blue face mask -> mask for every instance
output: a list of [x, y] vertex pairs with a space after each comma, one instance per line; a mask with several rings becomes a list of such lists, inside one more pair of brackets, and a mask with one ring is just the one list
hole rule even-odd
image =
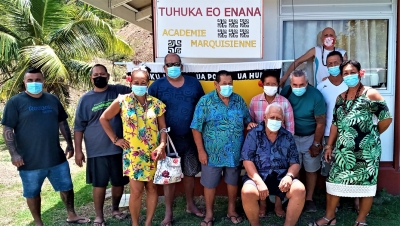
[[340, 70], [339, 66], [332, 66], [334, 67], [330, 67], [329, 66], [328, 71], [330, 74], [331, 75], [335, 77], [340, 74]]
[[359, 75], [357, 74], [350, 74], [352, 75], [348, 75], [344, 77], [343, 76], [344, 83], [349, 87], [355, 87], [359, 82]]
[[282, 122], [278, 120], [268, 119], [267, 123], [267, 127], [270, 131], [275, 132], [279, 130], [281, 128]]
[[29, 93], [34, 94], [38, 94], [42, 92], [43, 84], [39, 82], [29, 82], [27, 83], [26, 84], [26, 89]]
[[232, 94], [233, 90], [233, 86], [231, 85], [223, 85], [221, 86], [220, 87], [220, 94], [224, 97], [228, 97]]
[[178, 66], [171, 66], [173, 67], [168, 67], [167, 70], [167, 76], [169, 76], [169, 77], [174, 79], [179, 77], [181, 74], [181, 68]]
[[147, 86], [132, 85], [132, 87], [131, 88], [133, 93], [137, 96], [142, 96], [146, 94], [147, 90]]
[[297, 96], [302, 96], [306, 91], [306, 87], [301, 87], [299, 88], [292, 88], [292, 92]]

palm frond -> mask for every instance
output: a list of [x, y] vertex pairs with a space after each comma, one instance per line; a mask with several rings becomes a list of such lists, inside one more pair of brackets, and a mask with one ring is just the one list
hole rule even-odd
[[80, 89], [81, 88], [87, 88], [91, 86], [90, 76], [90, 72], [92, 65], [89, 64], [83, 61], [76, 60], [70, 59], [72, 60], [65, 61], [65, 65], [68, 71], [71, 76], [72, 83], [78, 85]]
[[62, 2], [58, 0], [31, 0], [32, 4], [31, 9], [32, 16], [41, 28], [43, 33], [44, 37], [49, 34], [53, 31], [61, 27], [67, 23], [72, 20], [67, 11], [65, 11]]
[[15, 60], [16, 60], [18, 56], [19, 44], [17, 39], [13, 36], [2, 31], [0, 31], [0, 64], [3, 63], [10, 63]]
[[45, 83], [44, 85], [44, 89], [49, 93], [56, 95], [60, 100], [60, 101], [64, 106], [64, 107], [68, 105], [70, 103], [69, 98], [70, 96], [69, 87], [66, 83], [61, 81], [61, 82]]
[[37, 39], [41, 39], [42, 35], [41, 28], [31, 13], [31, 0], [0, 0], [0, 19], [2, 26], [8, 29], [14, 33], [18, 34], [22, 37], [32, 37]]
[[59, 82], [60, 77], [63, 81], [67, 81], [70, 79], [69, 74], [62, 61], [50, 46], [46, 45], [40, 46], [30, 46], [22, 48], [20, 52], [20, 56], [23, 60], [28, 62], [28, 64], [32, 67], [41, 69], [47, 83], [50, 84], [54, 82]]

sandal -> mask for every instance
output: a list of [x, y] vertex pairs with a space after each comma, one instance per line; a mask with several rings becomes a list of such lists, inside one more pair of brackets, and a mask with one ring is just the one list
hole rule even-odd
[[369, 225], [367, 223], [363, 222], [359, 222], [355, 221], [355, 222], [357, 226], [362, 225], [367, 226], [365, 225]]
[[200, 226], [201, 226], [204, 222], [205, 226], [209, 226], [209, 224], [212, 224], [210, 226], [213, 226], [213, 224], [215, 220], [215, 218], [210, 219], [212, 220], [207, 221], [205, 220], [201, 221], [201, 222]]
[[332, 224], [332, 222], [337, 218], [335, 217], [329, 220], [328, 218], [324, 217], [321, 218], [323, 219], [328, 222], [326, 224], [318, 225], [315, 220], [314, 222], [309, 224], [309, 226], [322, 226], [329, 225], [333, 226], [337, 224]]
[[[235, 224], [239, 224], [243, 222], [244, 221], [243, 217], [239, 216], [230, 216], [226, 215], [228, 216], [224, 219], [226, 220], [232, 222], [230, 223], [237, 225]], [[235, 220], [236, 222], [233, 221]]]

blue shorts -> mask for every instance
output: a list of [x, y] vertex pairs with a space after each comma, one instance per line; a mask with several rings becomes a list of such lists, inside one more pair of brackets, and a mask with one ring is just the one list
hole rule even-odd
[[238, 184], [239, 179], [241, 171], [241, 167], [215, 167], [201, 164], [202, 167], [200, 183], [205, 187], [210, 189], [215, 188], [217, 187], [220, 182], [222, 176], [223, 176], [226, 183], [233, 186], [237, 186]]
[[55, 166], [47, 168], [35, 170], [20, 170], [19, 173], [22, 180], [23, 190], [23, 196], [26, 198], [32, 198], [36, 197], [40, 194], [43, 183], [46, 177], [48, 178], [53, 187], [55, 191], [68, 191], [73, 189], [73, 188], [68, 161]]

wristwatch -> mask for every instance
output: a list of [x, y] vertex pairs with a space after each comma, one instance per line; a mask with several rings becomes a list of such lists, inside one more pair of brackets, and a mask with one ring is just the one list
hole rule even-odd
[[292, 181], [293, 180], [296, 178], [291, 174], [287, 174], [284, 176], [288, 176], [291, 177]]
[[320, 148], [322, 145], [319, 143], [313, 143], [314, 146], [318, 148]]

